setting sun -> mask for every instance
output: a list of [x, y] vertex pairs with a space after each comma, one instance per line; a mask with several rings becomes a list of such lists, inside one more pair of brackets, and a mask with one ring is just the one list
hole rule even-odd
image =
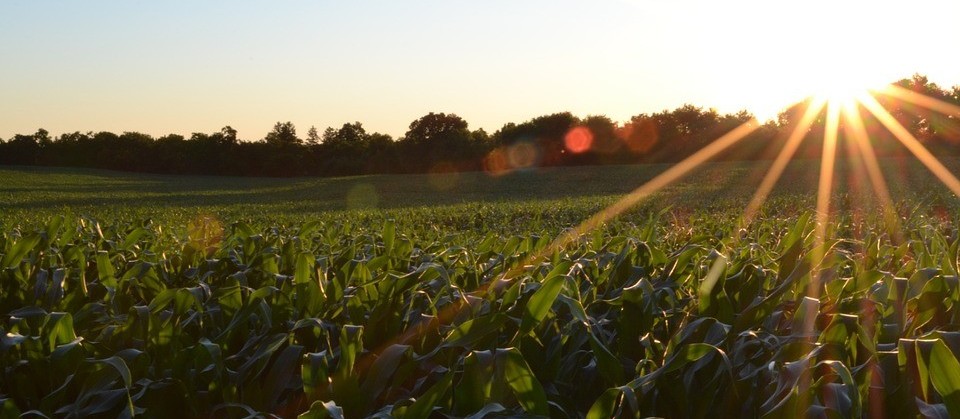
[[[907, 14], [900, 3], [886, 2], [812, 0], [807, 2], [775, 2], [752, 0], [732, 5], [725, 2], [698, 4], [688, 26], [709, 34], [709, 43], [695, 45], [696, 58], [684, 59], [681, 63], [705, 69], [699, 76], [706, 80], [697, 84], [699, 95], [708, 94], [711, 102], [724, 111], [748, 109], [762, 121], [776, 118], [786, 104], [797, 103], [811, 96], [841, 102], [922, 70], [934, 79], [955, 79], [957, 60], [954, 55], [932, 47], [959, 36], [947, 27]], [[930, 2], [916, 8], [955, 7], [945, 2]], [[730, 15], [731, 7], [744, 12]], [[677, 36], [694, 36], [682, 33]]]

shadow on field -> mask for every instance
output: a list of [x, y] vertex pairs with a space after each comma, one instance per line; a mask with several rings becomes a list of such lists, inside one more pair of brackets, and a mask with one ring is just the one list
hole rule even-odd
[[[239, 206], [265, 206], [289, 212], [314, 212], [336, 210], [381, 208], [389, 209], [485, 202], [518, 202], [572, 198], [612, 197], [624, 195], [667, 169], [669, 165], [643, 165], [548, 168], [496, 177], [476, 172], [435, 175], [374, 175], [338, 178], [257, 178], [136, 174], [84, 169], [18, 167], [0, 168], [0, 209], [34, 211], [38, 210], [114, 208], [148, 211], [152, 209], [179, 207], [224, 208]], [[656, 196], [670, 203], [683, 203], [693, 206], [708, 203], [715, 199], [749, 199], [770, 165], [770, 161], [708, 163]], [[893, 192], [938, 189], [938, 183], [915, 160], [892, 159], [881, 162]], [[818, 160], [800, 160], [790, 163], [774, 194], [815, 194], [819, 168]], [[854, 168], [840, 161], [837, 179], [848, 179]], [[836, 188], [863, 188], [862, 184], [837, 184]], [[947, 166], [956, 167], [952, 161]]]

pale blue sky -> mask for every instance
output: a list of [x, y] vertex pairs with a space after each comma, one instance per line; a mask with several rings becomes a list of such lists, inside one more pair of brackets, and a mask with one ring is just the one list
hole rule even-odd
[[260, 139], [276, 121], [294, 121], [302, 135], [313, 124], [320, 129], [360, 120], [368, 129], [401, 136], [411, 121], [431, 111], [458, 113], [472, 125], [493, 132], [504, 124], [566, 109], [579, 115], [606, 114], [616, 121], [689, 103], [729, 111], [747, 109], [765, 116], [830, 79], [878, 84], [921, 71], [943, 86], [960, 84], [960, 28], [951, 17], [960, 16], [960, 2], [936, 1], [889, 2], [831, 1], [782, 2], [750, 0], [715, 2], [702, 0], [520, 1], [161, 1], [5, 1], [0, 4], [0, 138], [45, 128], [56, 134], [68, 131], [139, 131], [151, 134], [213, 132], [228, 124], [238, 129], [241, 139]]

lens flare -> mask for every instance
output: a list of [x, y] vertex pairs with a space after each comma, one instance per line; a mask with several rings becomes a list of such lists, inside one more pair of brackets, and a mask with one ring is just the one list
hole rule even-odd
[[[954, 193], [960, 196], [960, 181], [938, 160], [872, 96], [857, 89], [843, 90], [847, 93], [818, 95], [809, 103], [745, 209], [740, 225], [746, 225], [755, 216], [823, 109], [827, 107], [816, 203], [816, 221], [810, 253], [810, 279], [803, 302], [799, 309], [806, 313], [800, 326], [806, 339], [814, 339], [815, 321], [825, 309], [820, 306], [820, 289], [829, 272], [823, 264], [829, 249], [828, 228], [836, 169], [837, 148], [842, 121], [851, 158], [861, 158], [860, 176], [868, 179], [881, 202], [892, 237], [900, 230], [896, 220], [891, 197], [870, 138], [870, 134], [860, 114], [859, 105], [864, 107]], [[551, 243], [507, 268], [495, 279], [472, 291], [476, 295], [490, 292], [501, 293], [512, 280], [540, 261], [629, 209], [641, 200], [671, 184], [747, 136], [760, 126], [754, 119], [722, 136], [679, 163], [668, 169], [615, 202], [554, 239]], [[484, 167], [490, 173], [506, 172], [535, 164], [540, 152], [533, 144], [523, 142], [491, 152], [484, 161]], [[391, 343], [407, 343], [454, 320], [469, 304], [459, 301], [447, 306], [427, 321], [413, 326], [370, 354], [379, 353]], [[894, 89], [886, 91], [890, 96], [947, 114], [960, 114], [960, 108], [937, 100]], [[618, 135], [633, 152], [646, 151], [656, 143], [656, 135], [636, 135], [634, 130], [643, 125], [627, 125]], [[587, 130], [574, 129], [566, 134], [564, 148], [573, 153], [590, 151], [593, 135]], [[717, 257], [701, 283], [700, 293], [709, 292], [725, 271], [727, 257]], [[864, 318], [874, 319], [874, 308], [864, 307]], [[797, 386], [807, 387], [811, 385], [809, 376], [802, 377]], [[872, 335], [872, 321], [866, 321], [865, 332]], [[876, 403], [876, 397], [870, 395], [870, 404]], [[629, 138], [644, 138], [635, 143]], [[797, 406], [807, 406], [802, 399]]]
[[649, 118], [636, 119], [624, 125], [618, 134], [622, 140], [633, 153], [642, 154], [649, 152], [657, 144], [659, 137], [659, 133], [655, 122]]
[[507, 148], [507, 160], [512, 170], [532, 168], [538, 163], [540, 155], [538, 148], [534, 143], [527, 141], [521, 141], [512, 145]]
[[377, 208], [379, 201], [379, 196], [377, 190], [373, 185], [365, 183], [361, 183], [351, 187], [345, 198], [347, 208], [352, 209], [362, 209]]
[[434, 165], [428, 172], [428, 176], [429, 182], [434, 189], [441, 191], [447, 191], [453, 189], [459, 182], [460, 176], [460, 172], [454, 164], [447, 162], [441, 162]]
[[576, 154], [582, 153], [591, 149], [594, 139], [593, 133], [586, 127], [579, 126], [572, 129], [565, 135], [564, 141], [566, 150]]
[[503, 148], [496, 148], [489, 153], [483, 160], [483, 168], [486, 173], [492, 176], [497, 177], [509, 173], [512, 169], [510, 166], [508, 159], [507, 154]]

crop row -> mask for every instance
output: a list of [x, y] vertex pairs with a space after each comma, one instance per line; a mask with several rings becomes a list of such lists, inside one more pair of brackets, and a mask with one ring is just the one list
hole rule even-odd
[[208, 417], [450, 417], [539, 416], [792, 417], [803, 414], [821, 417], [903, 416], [960, 417], [960, 292], [956, 220], [918, 210], [890, 223], [871, 215], [842, 217], [827, 224], [825, 240], [815, 237], [815, 218], [809, 214], [773, 217], [740, 229], [730, 217], [693, 216], [686, 222], [663, 214], [614, 221], [563, 246], [553, 246], [551, 234], [445, 236], [426, 232], [430, 227], [383, 222], [375, 227], [316, 220], [293, 227], [264, 227], [199, 218], [180, 233], [149, 222], [102, 224], [87, 218], [52, 217], [45, 225], [9, 230], [0, 236], [0, 416], [47, 417]]

